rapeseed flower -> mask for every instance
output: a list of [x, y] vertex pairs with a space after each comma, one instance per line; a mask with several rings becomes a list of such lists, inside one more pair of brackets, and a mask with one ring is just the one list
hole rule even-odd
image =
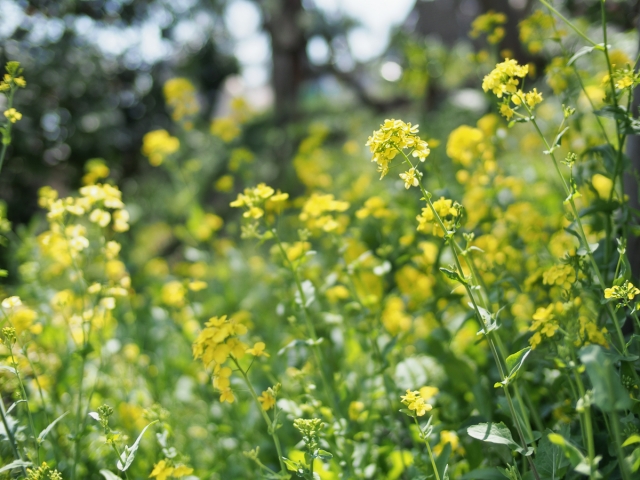
[[387, 119], [381, 126], [379, 130], [373, 132], [366, 143], [373, 155], [372, 161], [376, 162], [382, 179], [388, 173], [390, 161], [395, 158], [397, 154], [405, 149], [411, 149], [410, 154], [423, 162], [430, 153], [430, 150], [426, 141], [422, 140], [418, 135], [418, 125], [412, 126], [411, 123], [406, 123], [401, 120]]

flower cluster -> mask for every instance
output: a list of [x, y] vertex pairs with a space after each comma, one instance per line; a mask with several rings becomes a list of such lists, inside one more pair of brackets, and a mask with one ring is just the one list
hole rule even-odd
[[345, 201], [336, 200], [332, 194], [323, 194], [313, 193], [306, 201], [299, 216], [300, 221], [306, 222], [306, 226], [311, 230], [322, 230], [326, 232], [336, 231], [340, 225], [331, 212], [344, 212], [349, 208], [350, 204]]
[[162, 460], [155, 464], [149, 478], [155, 478], [158, 480], [165, 480], [169, 478], [180, 478], [191, 475], [194, 469], [183, 464], [175, 464], [170, 460]]
[[[452, 230], [460, 220], [462, 213], [462, 207], [459, 203], [452, 200], [443, 197], [433, 202], [433, 206], [438, 216], [448, 231]], [[417, 231], [427, 232], [430, 230], [433, 235], [440, 236], [444, 236], [446, 232], [443, 231], [430, 206], [422, 208], [422, 213], [416, 217], [418, 221]]]
[[178, 151], [180, 144], [178, 138], [171, 136], [168, 131], [161, 129], [149, 132], [143, 136], [143, 140], [142, 153], [149, 159], [149, 163], [153, 166], [158, 166], [162, 164], [168, 156]]
[[[172, 120], [179, 121], [192, 116], [198, 113], [200, 108], [196, 96], [196, 90], [192, 83], [187, 78], [174, 78], [169, 80], [164, 84], [163, 91], [166, 103], [172, 110]], [[186, 124], [190, 128], [191, 123]]]
[[[550, 38], [555, 35], [554, 29], [555, 21], [551, 15], [547, 14], [540, 10], [536, 10], [527, 18], [520, 22], [519, 27], [520, 31], [519, 36], [521, 41], [531, 53], [535, 54], [540, 52], [544, 45], [544, 40]], [[566, 32], [558, 29], [558, 36], [563, 36]]]
[[425, 161], [430, 152], [427, 142], [423, 140], [417, 135], [418, 131], [418, 125], [412, 126], [411, 123], [406, 123], [401, 120], [387, 119], [381, 126], [379, 130], [373, 132], [366, 143], [373, 155], [372, 161], [376, 162], [382, 179], [388, 172], [391, 160], [395, 158], [398, 153], [402, 153], [404, 149], [411, 149], [410, 154], [414, 157], [418, 158], [421, 162]]
[[535, 87], [532, 91], [525, 93], [517, 87], [521, 79], [525, 77], [529, 71], [529, 65], [520, 66], [515, 59], [506, 59], [504, 62], [497, 64], [494, 70], [484, 77], [482, 87], [485, 92], [490, 91], [499, 98], [503, 99], [500, 108], [500, 113], [509, 120], [513, 117], [516, 109], [511, 107], [511, 101], [517, 107], [524, 104], [530, 112], [542, 99], [542, 95]]
[[205, 324], [205, 328], [200, 332], [193, 345], [193, 354], [195, 359], [201, 359], [205, 367], [213, 369], [213, 386], [221, 391], [220, 402], [234, 403], [235, 398], [230, 387], [231, 368], [224, 365], [230, 357], [239, 361], [246, 353], [255, 356], [267, 356], [264, 342], [258, 342], [251, 348], [236, 337], [247, 333], [247, 327], [235, 318], [229, 318], [225, 315], [221, 317], [213, 317]]
[[486, 13], [475, 18], [471, 25], [472, 29], [469, 35], [473, 38], [478, 38], [482, 33], [487, 34], [487, 41], [491, 44], [497, 44], [504, 38], [505, 30], [503, 26], [507, 21], [507, 16], [503, 13], [492, 11]]
[[532, 336], [529, 341], [532, 348], [536, 348], [541, 342], [543, 338], [543, 335], [549, 338], [553, 337], [560, 326], [557, 322], [555, 312], [563, 310], [562, 304], [559, 302], [556, 304], [550, 304], [550, 306], [538, 308], [533, 317], [533, 322], [528, 330], [535, 332]]
[[23, 70], [21, 67], [19, 62], [15, 61], [8, 61], [5, 67], [7, 72], [4, 76], [0, 83], [0, 92], [9, 92], [16, 88], [22, 88], [26, 87], [26, 82], [23, 76], [22, 77]]
[[407, 408], [417, 416], [423, 416], [427, 412], [431, 411], [433, 407], [429, 403], [428, 404], [423, 396], [422, 396], [420, 391], [415, 391], [407, 390], [405, 395], [401, 396], [401, 400], [403, 404], [407, 406]]
[[627, 280], [621, 285], [617, 285], [610, 288], [605, 288], [604, 295], [605, 299], [614, 299], [622, 302], [623, 303], [627, 303], [635, 298], [635, 296], [640, 294], [640, 290]]
[[229, 204], [235, 208], [244, 208], [243, 218], [259, 219], [264, 216], [265, 210], [265, 202], [269, 201], [270, 204], [282, 203], [290, 197], [288, 193], [277, 192], [272, 188], [263, 183], [259, 183], [256, 187], [244, 189], [244, 193], [238, 194], [237, 199]]
[[558, 285], [566, 290], [570, 289], [572, 284], [576, 282], [576, 274], [575, 269], [570, 265], [567, 264], [563, 265], [554, 265], [543, 273], [543, 283], [546, 285]]
[[58, 199], [58, 192], [49, 187], [43, 187], [40, 191], [39, 205], [49, 210], [47, 217], [50, 222], [57, 222], [64, 223], [70, 217], [80, 217], [87, 214], [89, 221], [105, 228], [111, 223], [114, 231], [123, 233], [129, 229], [129, 215], [122, 200], [122, 195], [118, 187], [107, 184], [96, 184], [82, 187], [79, 191], [81, 197], [69, 197]]
[[59, 471], [48, 466], [46, 462], [43, 462], [40, 466], [34, 469], [27, 469], [27, 480], [62, 480], [63, 477]]

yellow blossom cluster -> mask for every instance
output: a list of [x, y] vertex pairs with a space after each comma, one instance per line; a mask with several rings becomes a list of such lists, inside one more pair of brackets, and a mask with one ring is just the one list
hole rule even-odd
[[236, 337], [247, 333], [247, 327], [235, 317], [230, 319], [226, 315], [221, 317], [213, 317], [205, 324], [205, 328], [200, 332], [193, 345], [193, 354], [195, 359], [201, 359], [205, 367], [213, 369], [213, 386], [221, 391], [220, 401], [231, 403], [235, 400], [230, 384], [231, 368], [224, 366], [225, 362], [231, 357], [236, 360], [240, 360], [246, 353], [255, 356], [267, 356], [264, 342], [258, 342], [251, 348]]
[[[636, 73], [630, 64], [626, 64], [623, 68], [614, 68], [612, 77], [615, 88], [619, 90], [632, 89], [640, 83], [640, 74]], [[605, 87], [610, 86], [611, 78], [607, 73], [602, 80], [602, 85]]]
[[365, 201], [364, 206], [355, 212], [356, 218], [363, 219], [371, 216], [374, 218], [386, 218], [392, 216], [392, 211], [387, 208], [386, 203], [381, 197], [377, 196], [372, 196]]
[[515, 109], [511, 107], [511, 101], [516, 107], [524, 104], [530, 112], [537, 104], [542, 103], [542, 95], [535, 87], [532, 91], [525, 93], [517, 87], [521, 79], [525, 77], [529, 71], [529, 65], [520, 66], [516, 60], [506, 58], [504, 62], [497, 64], [495, 69], [483, 78], [482, 88], [486, 92], [490, 91], [499, 98], [503, 98], [500, 108], [500, 112], [508, 121], [515, 115]]
[[106, 184], [97, 184], [83, 186], [79, 191], [80, 197], [68, 197], [59, 199], [56, 191], [49, 187], [44, 187], [40, 189], [39, 205], [48, 209], [47, 218], [52, 222], [65, 223], [68, 218], [79, 217], [88, 214], [89, 221], [104, 228], [111, 223], [114, 231], [123, 232], [129, 230], [129, 214], [124, 205], [121, 192], [117, 186]]
[[401, 400], [404, 405], [417, 416], [423, 416], [427, 412], [432, 410], [432, 405], [428, 404], [423, 396], [422, 396], [420, 391], [415, 391], [407, 390], [405, 395], [401, 396]]
[[[198, 113], [200, 108], [196, 96], [196, 90], [192, 83], [187, 78], [174, 78], [169, 80], [164, 84], [163, 91], [166, 103], [172, 110], [172, 120], [179, 121], [192, 116]], [[190, 122], [184, 125], [190, 127]]]
[[272, 204], [283, 202], [289, 198], [289, 193], [277, 192], [272, 188], [263, 183], [259, 183], [256, 187], [250, 188], [246, 188], [243, 193], [238, 194], [237, 199], [230, 203], [230, 206], [236, 208], [244, 208], [243, 217], [247, 218], [256, 219], [263, 217], [265, 210], [265, 203], [267, 200]]
[[322, 230], [326, 232], [336, 231], [340, 225], [330, 212], [344, 212], [349, 208], [350, 204], [345, 201], [336, 200], [332, 194], [325, 194], [313, 193], [306, 201], [302, 208], [299, 218], [304, 222], [310, 230]]
[[387, 297], [387, 299], [381, 315], [381, 320], [385, 328], [392, 335], [396, 335], [401, 332], [406, 332], [411, 328], [412, 320], [411, 316], [406, 313], [404, 302], [400, 297], [394, 296]]
[[410, 155], [417, 158], [422, 162], [426, 159], [430, 152], [427, 142], [423, 140], [417, 135], [418, 131], [418, 125], [412, 126], [411, 123], [406, 123], [401, 120], [387, 119], [381, 126], [379, 130], [373, 132], [366, 143], [373, 155], [372, 161], [376, 162], [382, 179], [388, 172], [391, 160], [395, 158], [398, 153], [402, 153], [404, 149], [411, 149]]
[[162, 164], [168, 156], [178, 151], [180, 144], [178, 138], [171, 136], [168, 131], [161, 129], [149, 132], [143, 136], [143, 140], [142, 153], [149, 159], [149, 163], [153, 166], [158, 166]]
[[534, 321], [528, 330], [535, 332], [529, 340], [532, 349], [536, 348], [541, 343], [544, 334], [548, 339], [554, 336], [559, 327], [557, 322], [555, 313], [563, 311], [562, 303], [558, 302], [555, 304], [548, 305], [550, 306], [538, 308], [532, 317]]
[[270, 388], [262, 392], [262, 394], [258, 397], [258, 401], [259, 401], [263, 410], [267, 411], [274, 407], [276, 402], [276, 397], [273, 388]]
[[4, 111], [4, 115], [7, 119], [8, 121], [12, 123], [16, 123], [17, 121], [21, 120], [22, 116], [23, 115], [14, 108], [11, 108]]
[[[553, 32], [555, 21], [551, 15], [545, 13], [540, 10], [536, 10], [527, 18], [520, 22], [519, 27], [520, 32], [519, 35], [521, 41], [531, 53], [535, 54], [540, 52], [544, 45], [544, 40], [552, 37], [555, 33]], [[564, 34], [564, 31], [557, 31], [560, 36]]]
[[[447, 230], [450, 231], [454, 228], [462, 213], [462, 206], [453, 200], [442, 197], [434, 202], [433, 206], [438, 216], [441, 220]], [[434, 215], [434, 213], [430, 206], [422, 208], [422, 213], [416, 217], [418, 221], [417, 231], [427, 232], [430, 230], [433, 235], [444, 237], [445, 233]]]
[[543, 273], [543, 283], [546, 285], [558, 285], [566, 290], [570, 289], [572, 284], [576, 282], [576, 273], [574, 268], [570, 265], [564, 264], [566, 265], [554, 265]]
[[26, 87], [26, 82], [23, 76], [22, 77], [23, 70], [20, 66], [20, 63], [16, 61], [9, 61], [6, 65], [6, 69], [7, 73], [3, 77], [3, 78], [0, 82], [0, 92], [7, 92], [13, 89], [18, 88], [22, 88]]
[[451, 132], [447, 141], [446, 150], [447, 155], [456, 163], [458, 163], [465, 167], [469, 167], [473, 161], [483, 156], [484, 153], [488, 151], [483, 132], [478, 128], [471, 127], [466, 125], [462, 125]]
[[469, 35], [473, 38], [478, 38], [482, 33], [487, 34], [487, 41], [491, 44], [497, 44], [504, 38], [505, 30], [503, 26], [507, 21], [506, 14], [492, 10], [475, 18], [471, 25], [472, 29]]
[[640, 295], [640, 290], [627, 280], [621, 285], [617, 285], [610, 288], [605, 288], [604, 295], [605, 299], [613, 299], [620, 300], [624, 302], [627, 302], [634, 299], [636, 295]]
[[85, 174], [82, 179], [83, 185], [89, 185], [97, 183], [101, 179], [107, 178], [110, 174], [110, 170], [103, 159], [98, 158], [94, 158], [87, 161], [84, 166]]
[[169, 478], [180, 478], [191, 475], [193, 473], [193, 469], [183, 464], [175, 464], [170, 460], [162, 460], [156, 464], [148, 478], [155, 478], [158, 480], [165, 480]]
[[229, 143], [239, 136], [241, 132], [240, 126], [237, 121], [230, 117], [215, 118], [211, 123], [210, 128], [211, 134], [219, 138], [225, 143]]

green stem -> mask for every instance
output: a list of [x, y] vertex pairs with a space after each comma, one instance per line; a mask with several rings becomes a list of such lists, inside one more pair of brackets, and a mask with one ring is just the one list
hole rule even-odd
[[[0, 395], [0, 415], [4, 429], [7, 434], [7, 437], [15, 458], [19, 461], [24, 461], [18, 449], [17, 443], [8, 423], [6, 411], [3, 400]], [[27, 472], [25, 466], [22, 466], [21, 469], [25, 478], [27, 477]]]
[[[115, 443], [111, 443], [112, 448], [116, 454], [117, 456], [118, 461], [123, 461], [120, 453]], [[126, 470], [122, 472], [125, 474], [125, 479], [128, 479], [128, 476]]]
[[[585, 436], [587, 441], [587, 445], [590, 467], [590, 480], [596, 480], [596, 473], [594, 469], [595, 447], [594, 448], [593, 429], [591, 412], [591, 408], [587, 401], [585, 402], [584, 409], [582, 416], [584, 420], [585, 432]], [[579, 398], [584, 398], [586, 391], [581, 378], [576, 368], [572, 368], [576, 383], [578, 388]], [[575, 357], [575, 352], [572, 350], [573, 362], [577, 367], [577, 360]]]
[[424, 442], [427, 448], [431, 463], [433, 469], [435, 473], [436, 480], [440, 480], [439, 473], [436, 464], [429, 442], [427, 438], [423, 433], [416, 416], [414, 415], [413, 417], [416, 425], [418, 428], [420, 436]]
[[18, 380], [21, 391], [22, 398], [25, 400], [25, 404], [26, 406], [28, 419], [33, 438], [34, 447], [36, 452], [36, 456], [38, 464], [40, 463], [40, 446], [37, 437], [35, 426], [31, 412], [28, 399], [26, 393], [22, 379], [19, 373], [18, 366], [13, 354], [13, 349], [9, 348], [11, 360], [16, 376]]
[[[11, 141], [11, 136], [12, 122], [7, 119], [7, 122], [5, 126], [5, 132], [2, 137], [2, 149], [0, 152], [0, 171], [1, 171], [8, 147]], [[12, 86], [10, 92], [7, 96], [7, 110], [11, 109], [13, 105], [13, 97], [17, 88], [17, 87]]]
[[241, 367], [235, 356], [229, 356], [232, 360], [241, 374], [265, 422], [267, 424], [268, 430], [274, 442], [278, 456], [281, 472], [287, 472], [286, 466], [284, 464], [282, 451], [279, 438], [276, 432], [273, 424], [264, 410], [250, 381], [246, 372]]
[[631, 480], [631, 474], [625, 457], [622, 448], [622, 442], [619, 421], [618, 415], [615, 409], [610, 413], [611, 417], [611, 422], [613, 429], [616, 451], [616, 455], [617, 455], [621, 473], [624, 480]]
[[[600, 287], [603, 293], [606, 287], [604, 279], [596, 262], [586, 237], [580, 216], [574, 201], [571, 195], [571, 191], [564, 178], [561, 172], [554, 152], [545, 137], [536, 121], [532, 111], [526, 106], [529, 111], [531, 122], [542, 140], [551, 158], [556, 171], [561, 180], [569, 201], [570, 208], [578, 227], [578, 232], [585, 249], [593, 271], [597, 278]], [[627, 349], [623, 334], [617, 317], [610, 304], [607, 304], [607, 310], [613, 321], [622, 350], [626, 354]]]
[[556, 9], [552, 6], [545, 0], [540, 0], [542, 4], [544, 4], [547, 8], [553, 12], [560, 18], [575, 32], [592, 46], [597, 47], [597, 44], [594, 42], [574, 25], [572, 22], [565, 17]]
[[[505, 372], [501, 358], [497, 350], [494, 336], [496, 331], [489, 331], [488, 326], [485, 322], [475, 298], [471, 287], [468, 282], [463, 280], [461, 283], [465, 289], [473, 306], [477, 319], [484, 327], [485, 331], [485, 335], [495, 362], [498, 368], [501, 379], [506, 379]], [[447, 242], [451, 247], [456, 268], [460, 278], [464, 278], [464, 272], [458, 254], [460, 248], [455, 241], [453, 237], [453, 233], [447, 229], [433, 204], [431, 200], [431, 196], [424, 187], [421, 180], [419, 180], [419, 187], [435, 219], [441, 229]], [[527, 443], [507, 385], [504, 390], [511, 416], [521, 441], [523, 450], [527, 450]], [[528, 454], [526, 457], [536, 480], [540, 480], [536, 467], [531, 458]], [[411, 167], [415, 168], [408, 156], [400, 149], [396, 146], [395, 148], [399, 151]]]

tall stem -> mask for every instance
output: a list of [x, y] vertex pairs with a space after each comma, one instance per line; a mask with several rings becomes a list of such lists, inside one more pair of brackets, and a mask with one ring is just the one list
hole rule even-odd
[[[3, 400], [0, 395], [0, 415], [4, 429], [7, 434], [7, 437], [13, 453], [15, 458], [19, 461], [23, 461], [22, 455], [19, 452], [16, 440], [10, 427], [7, 419], [7, 415]], [[21, 469], [26, 479], [27, 473], [25, 466], [22, 466]]]
[[284, 464], [283, 458], [283, 454], [278, 436], [273, 425], [266, 412], [264, 411], [256, 393], [248, 377], [247, 373], [243, 370], [235, 357], [231, 356], [232, 360], [241, 374], [266, 424], [274, 442], [278, 456], [280, 466], [282, 472], [286, 472], [287, 470]]
[[[418, 180], [418, 185], [438, 225], [442, 230], [446, 241], [451, 247], [452, 252], [457, 272], [460, 278], [464, 279], [464, 272], [459, 257], [460, 248], [453, 237], [453, 232], [448, 230], [431, 200], [431, 195], [424, 187], [421, 180]], [[465, 280], [460, 281], [468, 294], [478, 321], [484, 327], [485, 335], [499, 372], [500, 377], [503, 381], [506, 377], [502, 359], [497, 350], [494, 336], [496, 333], [494, 329], [490, 331], [480, 311], [479, 307], [473, 294], [472, 286]], [[527, 443], [518, 416], [516, 412], [508, 385], [505, 386], [504, 390], [511, 416], [521, 441], [523, 450], [527, 450]], [[529, 455], [525, 455], [527, 460], [536, 480], [540, 480], [536, 467]], [[396, 148], [410, 166], [415, 168], [408, 156], [400, 149]]]
[[426, 446], [434, 473], [435, 473], [436, 480], [440, 480], [440, 478], [436, 463], [427, 437], [423, 433], [416, 416], [414, 415], [413, 417], [416, 425], [418, 428], [420, 436], [423, 440]]
[[[560, 170], [555, 154], [536, 121], [531, 111], [529, 111], [531, 122], [542, 140], [545, 146], [550, 153], [555, 169], [562, 182], [565, 192], [568, 196], [570, 208], [578, 227], [578, 232], [585, 249], [593, 271], [598, 280], [600, 288], [604, 292], [606, 285], [604, 279], [596, 262], [586, 237], [580, 216], [574, 201], [571, 195], [571, 191], [564, 178]], [[615, 312], [609, 303], [606, 308], [613, 321], [622, 350], [626, 354], [627, 348], [621, 328]]]

